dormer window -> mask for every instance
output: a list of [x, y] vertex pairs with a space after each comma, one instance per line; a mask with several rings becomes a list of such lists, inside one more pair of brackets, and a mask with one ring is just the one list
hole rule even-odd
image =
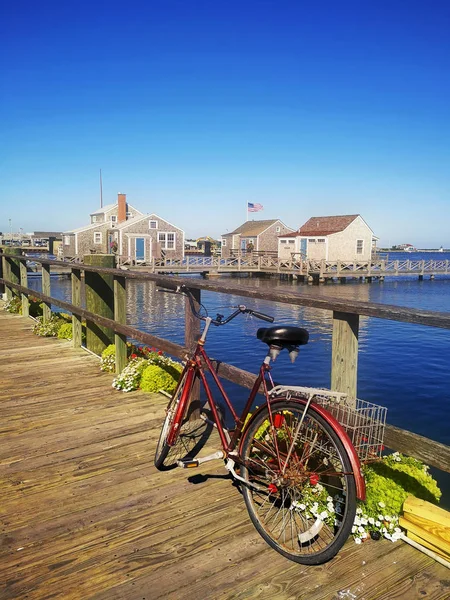
[[158, 229], [158, 221], [156, 220], [149, 220], [149, 229]]

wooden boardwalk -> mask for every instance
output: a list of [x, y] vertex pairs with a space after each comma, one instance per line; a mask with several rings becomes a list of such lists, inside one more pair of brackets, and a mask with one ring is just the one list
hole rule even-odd
[[318, 567], [304, 567], [285, 560], [266, 545], [251, 525], [238, 490], [226, 476], [220, 461], [203, 465], [199, 470], [158, 472], [151, 463], [166, 398], [137, 392], [125, 394], [111, 388], [111, 375], [100, 373], [98, 359], [81, 350], [74, 350], [68, 342], [32, 336], [30, 320], [0, 311], [0, 391], [1, 413], [0, 446], [0, 504], [1, 526], [0, 567], [0, 599], [123, 600], [208, 600], [213, 599], [340, 600], [445, 599], [450, 597], [450, 571], [402, 542], [370, 541], [358, 547], [351, 540], [332, 562]]

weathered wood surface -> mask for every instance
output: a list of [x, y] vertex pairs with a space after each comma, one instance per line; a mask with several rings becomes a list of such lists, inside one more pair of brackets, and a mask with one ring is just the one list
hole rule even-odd
[[259, 537], [250, 522], [238, 490], [227, 477], [220, 461], [203, 465], [199, 470], [159, 472], [153, 467], [152, 459], [166, 398], [137, 392], [124, 395], [111, 387], [111, 375], [100, 373], [98, 359], [64, 341], [33, 337], [30, 320], [0, 311], [0, 397], [2, 420], [0, 435], [0, 510], [1, 514], [0, 593], [1, 600], [23, 599], [100, 600], [298, 599], [315, 600], [448, 598], [450, 582], [449, 570], [404, 543], [371, 542], [358, 546], [350, 540], [334, 561], [319, 567], [305, 567], [291, 563], [272, 551]]

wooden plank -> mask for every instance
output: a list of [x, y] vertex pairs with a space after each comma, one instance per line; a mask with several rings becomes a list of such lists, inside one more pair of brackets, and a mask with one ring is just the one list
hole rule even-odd
[[450, 447], [448, 446], [412, 432], [407, 431], [391, 425], [386, 425], [384, 440], [386, 447], [414, 457], [422, 461], [426, 464], [440, 469], [450, 473]]
[[[27, 268], [25, 260], [20, 260], [20, 284], [24, 287], [28, 287], [27, 282]], [[22, 308], [22, 314], [25, 318], [29, 316], [29, 306], [30, 306], [28, 298], [28, 294], [23, 293], [21, 294]]]
[[407, 497], [403, 504], [403, 513], [414, 514], [447, 528], [450, 530], [450, 513], [442, 508], [431, 503], [411, 495]]
[[449, 561], [449, 555], [444, 552], [441, 548], [434, 545], [426, 540], [415, 534], [411, 531], [407, 531], [407, 537], [428, 549], [432, 551], [446, 560]]
[[[122, 276], [114, 276], [114, 319], [117, 323], [126, 324], [127, 310], [126, 279]], [[115, 367], [116, 373], [120, 373], [125, 367], [127, 363], [127, 339], [126, 335], [115, 332]]]
[[[49, 298], [51, 297], [51, 289], [50, 268], [50, 264], [42, 264], [41, 270], [42, 276], [42, 293]], [[44, 322], [49, 320], [51, 317], [51, 301], [44, 301], [43, 312], [43, 318]]]
[[331, 388], [333, 390], [346, 393], [352, 399], [357, 399], [357, 374], [358, 352], [359, 317], [358, 315], [333, 311], [332, 357]]
[[[450, 542], [442, 536], [442, 530], [436, 530], [430, 531], [424, 527], [424, 520], [410, 514], [408, 514], [399, 518], [399, 522], [400, 526], [409, 531], [433, 545], [438, 547], [450, 557]], [[414, 519], [414, 522], [410, 519]]]
[[[80, 269], [72, 268], [71, 275], [72, 304], [77, 307], [81, 307], [81, 292], [82, 286]], [[80, 347], [82, 344], [82, 317], [72, 312], [72, 342], [74, 347]]]

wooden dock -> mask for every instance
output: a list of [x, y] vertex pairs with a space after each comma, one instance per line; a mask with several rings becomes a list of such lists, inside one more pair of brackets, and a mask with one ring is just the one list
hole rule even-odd
[[135, 261], [129, 257], [118, 256], [118, 264], [125, 268], [139, 269], [153, 273], [201, 273], [205, 275], [243, 273], [283, 274], [289, 276], [293, 276], [311, 281], [323, 282], [334, 279], [339, 280], [350, 278], [371, 280], [375, 278], [382, 280], [387, 277], [416, 276], [421, 279], [428, 275], [431, 279], [439, 275], [450, 275], [450, 260], [394, 260], [376, 259], [367, 261], [343, 261], [284, 259], [273, 256], [258, 255], [254, 253], [224, 258], [219, 257], [187, 256], [182, 259], [158, 259], [154, 258], [148, 261]]
[[0, 577], [0, 600], [48, 599], [75, 600], [210, 600], [219, 599], [336, 600], [448, 599], [450, 594], [450, 571], [402, 542], [370, 541], [358, 547], [350, 540], [334, 560], [320, 567], [305, 567], [285, 560], [267, 546], [252, 527], [239, 491], [227, 476], [220, 461], [203, 465], [198, 470], [159, 472], [153, 467], [153, 455], [166, 398], [139, 392], [124, 394], [111, 388], [112, 375], [100, 372], [98, 359], [67, 342], [33, 336], [30, 320], [0, 310], [0, 395], [2, 422], [0, 437], [1, 473], [0, 503], [1, 525]]

